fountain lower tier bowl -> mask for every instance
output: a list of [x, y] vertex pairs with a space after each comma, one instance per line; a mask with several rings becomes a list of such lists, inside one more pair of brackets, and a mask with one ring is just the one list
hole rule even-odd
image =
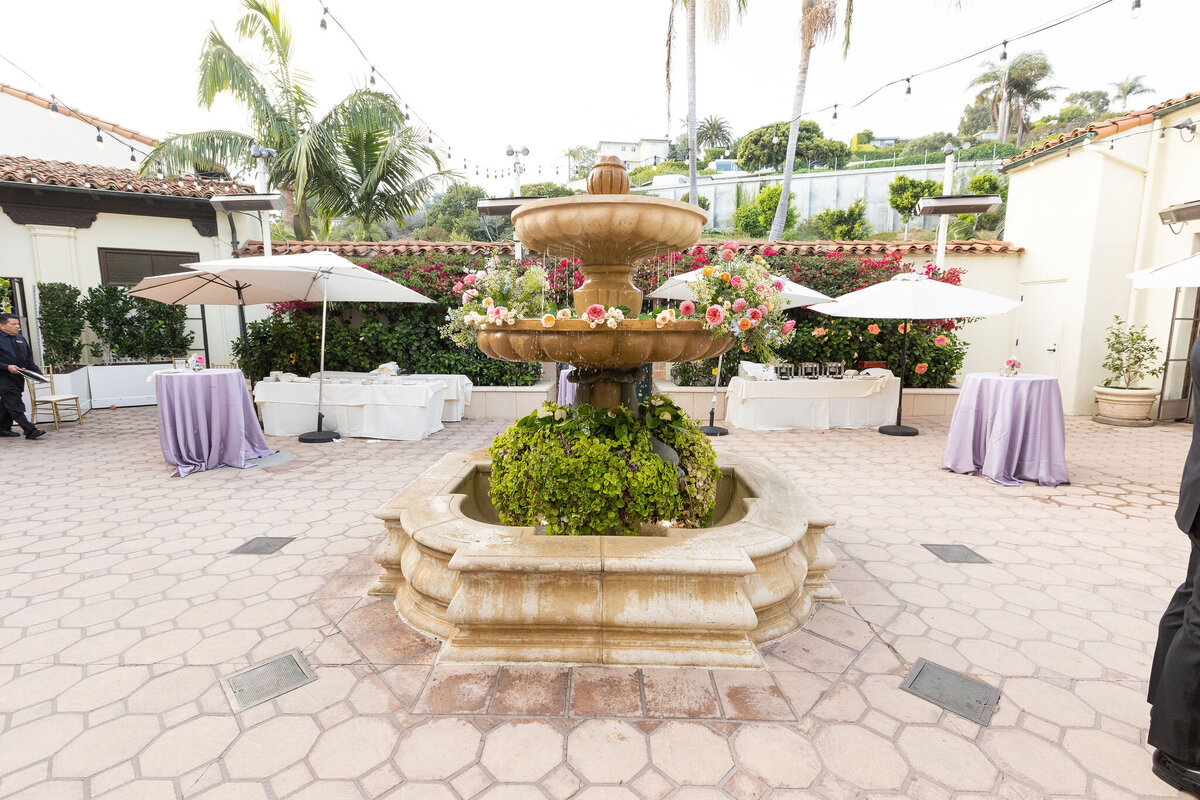
[[811, 617], [815, 602], [842, 602], [826, 575], [836, 562], [821, 538], [831, 521], [783, 474], [761, 461], [719, 455], [722, 474], [713, 525], [700, 530], [643, 526], [642, 536], [545, 536], [535, 528], [501, 526], [489, 498], [490, 462], [485, 451], [447, 454], [375, 514], [386, 523], [387, 535], [374, 554], [383, 571], [370, 593], [395, 597], [397, 613], [412, 626], [444, 641], [438, 661], [474, 663], [538, 662], [721, 667], [762, 667], [758, 645], [797, 630]]
[[715, 336], [697, 320], [675, 321], [659, 329], [653, 319], [624, 320], [614, 329], [600, 324], [593, 328], [584, 320], [557, 320], [553, 327], [546, 329], [539, 320], [520, 320], [512, 325], [485, 325], [478, 334], [478, 346], [488, 356], [509, 362], [555, 361], [593, 369], [632, 369], [651, 362], [682, 362], [714, 357], [725, 352], [732, 346], [733, 338], [729, 336]]

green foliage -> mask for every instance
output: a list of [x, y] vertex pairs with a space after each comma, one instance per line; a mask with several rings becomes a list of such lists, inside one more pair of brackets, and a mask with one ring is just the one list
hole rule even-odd
[[867, 238], [872, 231], [868, 222], [865, 197], [853, 201], [847, 209], [827, 209], [814, 216], [813, 223], [823, 239], [836, 240], [854, 240]]
[[[720, 473], [712, 446], [685, 413], [666, 398], [655, 395], [642, 402], [635, 414], [624, 408], [602, 409], [587, 405], [571, 408], [545, 403], [541, 409], [517, 421], [492, 443], [491, 499], [503, 525], [545, 525], [546, 533], [576, 535], [639, 534], [641, 524], [668, 522], [694, 528], [711, 521]], [[675, 449], [680, 458], [679, 471], [653, 451], [652, 437]]]
[[559, 197], [572, 196], [576, 193], [567, 186], [550, 181], [544, 181], [527, 184], [522, 184], [520, 188], [522, 196]]
[[993, 124], [991, 105], [985, 97], [977, 97], [974, 103], [964, 107], [963, 113], [958, 126], [958, 135], [963, 136], [973, 136], [990, 128]]
[[1111, 103], [1108, 93], [1102, 90], [1093, 90], [1089, 91], [1076, 91], [1069, 94], [1065, 97], [1065, 102], [1069, 105], [1083, 105], [1089, 114], [1098, 115], [1108, 111]]
[[[782, 193], [782, 186], [776, 185], [767, 187], [758, 194], [753, 203], [737, 209], [733, 219], [735, 230], [738, 234], [759, 239], [767, 235]], [[789, 195], [786, 228], [795, 224], [796, 216], [792, 203], [792, 199]]]
[[[785, 122], [777, 122], [754, 129], [741, 138], [737, 153], [737, 160], [739, 169], [750, 172], [768, 167], [778, 169], [783, 163], [786, 157], [789, 123]], [[797, 152], [801, 150], [801, 143], [807, 140], [821, 138], [821, 131], [818, 124], [810, 120], [800, 120], [798, 129]]]
[[908, 223], [916, 214], [917, 203], [922, 197], [939, 195], [941, 191], [941, 183], [935, 179], [921, 180], [900, 174], [889, 185], [889, 205], [897, 212], [904, 223]]
[[[978, 215], [958, 215], [958, 221], [970, 225], [965, 238], [972, 238], [978, 230], [999, 231], [1003, 229], [1006, 213], [1006, 205], [1009, 183], [1007, 178], [991, 173], [980, 173], [969, 180], [967, 186], [967, 194], [999, 194], [1002, 199], [1002, 206], [996, 211]], [[961, 238], [961, 231], [956, 233], [955, 223], [951, 223], [951, 233], [957, 238]]]
[[82, 356], [82, 345], [81, 338], [85, 322], [79, 289], [66, 283], [50, 282], [38, 282], [39, 308], [38, 324], [41, 333], [45, 363], [57, 369], [79, 363]]
[[1119, 316], [1114, 316], [1113, 324], [1108, 327], [1105, 341], [1107, 350], [1102, 366], [1113, 375], [1104, 380], [1102, 386], [1127, 389], [1140, 388], [1138, 384], [1146, 377], [1157, 377], [1163, 373], [1163, 365], [1157, 362], [1162, 350], [1147, 332], [1148, 325], [1137, 327], [1125, 325]]
[[876, 149], [870, 144], [874, 137], [874, 133], [869, 129], [865, 129], [855, 134], [851, 138], [849, 148], [854, 152], [861, 152], [870, 151]]
[[11, 312], [12, 306], [12, 300], [10, 292], [11, 285], [9, 280], [0, 278], [0, 311], [7, 312]]
[[948, 132], [927, 134], [905, 142], [899, 156], [923, 156], [927, 153], [932, 154], [941, 153], [946, 143], [951, 143], [957, 150], [962, 142], [960, 138]]
[[578, 145], [565, 150], [564, 155], [570, 160], [570, 172], [569, 179], [581, 179], [587, 177], [597, 161], [597, 153], [595, 149], [584, 145]]
[[469, 241], [474, 240], [486, 240], [477, 210], [478, 201], [488, 196], [486, 191], [481, 187], [467, 184], [457, 184], [448, 188], [446, 192], [432, 204], [426, 212], [426, 227], [448, 231], [453, 240]]
[[[698, 199], [698, 206], [704, 210], [710, 210], [710, 203], [709, 198], [701, 194]], [[684, 194], [682, 198], [681, 197], [682, 202], [689, 203], [691, 200], [690, 192]]]
[[698, 123], [697, 132], [697, 147], [703, 147], [707, 146], [710, 150], [727, 147], [732, 140], [730, 125], [723, 117], [709, 116]]
[[99, 343], [88, 346], [93, 356], [101, 358], [109, 365], [116, 358], [148, 361], [185, 356], [195, 336], [186, 329], [186, 306], [174, 306], [127, 295], [124, 287], [113, 285], [91, 287], [82, 303], [84, 317]]
[[1063, 107], [1059, 112], [1056, 119], [1061, 123], [1066, 124], [1076, 124], [1089, 117], [1090, 113], [1084, 105], [1080, 104], [1070, 104]]

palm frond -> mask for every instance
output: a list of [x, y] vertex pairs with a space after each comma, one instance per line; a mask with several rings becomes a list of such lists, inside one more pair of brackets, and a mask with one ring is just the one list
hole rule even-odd
[[269, 127], [277, 113], [271, 99], [252, 69], [231, 47], [215, 27], [209, 33], [202, 51], [199, 70], [198, 101], [205, 109], [210, 109], [217, 95], [223, 92], [229, 92], [248, 106], [257, 127]]
[[803, 48], [808, 49], [825, 40], [831, 35], [836, 28], [837, 21], [836, 4], [833, 0], [806, 0], [801, 22], [801, 39]]
[[170, 136], [155, 147], [141, 164], [138, 171], [139, 176], [146, 177], [154, 175], [159, 168], [169, 177], [222, 168], [233, 177], [251, 165], [250, 148], [255, 142], [255, 137], [241, 132], [225, 130], [209, 130], [199, 132]]
[[845, 57], [848, 53], [851, 41], [851, 26], [854, 9], [854, 0], [844, 0], [845, 4], [844, 8], [843, 19], [844, 36], [843, 43], [843, 56]]

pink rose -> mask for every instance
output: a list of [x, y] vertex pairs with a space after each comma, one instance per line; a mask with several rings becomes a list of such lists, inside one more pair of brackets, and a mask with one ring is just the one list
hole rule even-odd
[[747, 283], [743, 277], [735, 275], [731, 279], [731, 284], [732, 288], [740, 290], [745, 287]]
[[783, 280], [779, 278], [774, 278], [772, 283], [777, 291], [782, 291], [785, 285]]
[[757, 321], [761, 320], [764, 314], [757, 308], [753, 308], [748, 311], [748, 316], [757, 323]]
[[724, 249], [721, 253], [721, 259], [725, 261], [731, 261], [734, 257], [734, 251], [728, 249]]
[[708, 323], [712, 325], [719, 325], [724, 319], [725, 314], [723, 307], [716, 305], [712, 305], [707, 310], [705, 315]]
[[454, 284], [452, 290], [456, 293], [463, 292], [464, 284], [460, 281]]
[[740, 249], [740, 245], [735, 241], [730, 241], [723, 244], [723, 249], [732, 251], [736, 253]]
[[691, 316], [695, 311], [695, 306], [693, 302], [689, 300], [684, 300], [681, 304], [679, 309], [682, 316]]
[[766, 304], [762, 304], [757, 307], [760, 313], [764, 316], [769, 312], [769, 308]]
[[1008, 367], [1012, 367], [1014, 363], [1014, 359], [1007, 359], [1005, 362], [1005, 366]]
[[760, 283], [755, 285], [754, 291], [759, 294], [766, 294], [768, 290], [765, 284]]
[[789, 320], [785, 322], [781, 328], [782, 335], [786, 335], [790, 334], [795, 327], [797, 323], [793, 320]]
[[738, 298], [733, 302], [732, 307], [734, 311], [739, 313], [745, 310], [748, 304], [746, 300], [742, 298]]
[[590, 321], [599, 321], [605, 319], [605, 310], [603, 306], [599, 304], [592, 304], [585, 309], [585, 318]]
[[473, 275], [466, 275], [462, 281], [464, 285], [469, 286], [476, 282], [476, 277]]

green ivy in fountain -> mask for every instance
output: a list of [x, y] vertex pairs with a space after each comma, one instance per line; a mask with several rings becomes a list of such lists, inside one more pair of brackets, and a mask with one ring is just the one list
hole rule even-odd
[[[642, 523], [697, 527], [711, 522], [720, 472], [712, 445], [681, 409], [665, 397], [656, 395], [646, 399], [635, 414], [624, 408], [603, 409], [588, 405], [571, 408], [550, 403], [520, 419], [494, 441], [489, 450], [492, 461], [491, 498], [501, 522], [507, 525], [545, 525], [547, 535], [638, 535]], [[678, 469], [654, 451], [655, 437], [680, 455]]]

